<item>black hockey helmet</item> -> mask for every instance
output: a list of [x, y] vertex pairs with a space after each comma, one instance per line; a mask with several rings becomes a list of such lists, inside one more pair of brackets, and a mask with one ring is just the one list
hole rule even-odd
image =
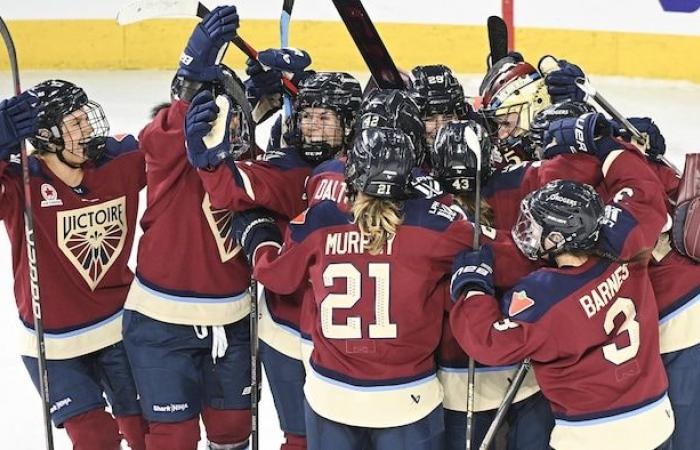
[[[430, 156], [433, 175], [438, 179], [446, 190], [455, 194], [474, 192], [476, 187], [477, 167], [480, 167], [481, 182], [485, 182], [491, 173], [490, 159], [493, 147], [488, 134], [482, 126], [475, 121], [467, 120], [465, 121], [451, 121], [442, 126], [438, 133], [434, 144], [430, 150]], [[476, 143], [478, 148], [473, 147]]]
[[415, 152], [414, 159], [417, 165], [421, 165], [425, 157], [426, 149], [424, 124], [420, 117], [420, 111], [414, 100], [406, 91], [393, 89], [376, 89], [362, 102], [356, 126], [359, 130], [378, 127], [399, 129], [405, 133], [411, 141]]
[[537, 113], [530, 124], [529, 132], [523, 140], [523, 145], [530, 156], [534, 159], [542, 159], [542, 153], [545, 143], [545, 134], [552, 122], [566, 118], [575, 118], [590, 112], [595, 112], [595, 108], [589, 104], [584, 102], [578, 102], [568, 101], [566, 102], [554, 104]]
[[[100, 158], [106, 148], [106, 141], [109, 131], [109, 125], [101, 106], [97, 103], [90, 100], [83, 89], [68, 81], [54, 79], [45, 81], [29, 89], [28, 93], [36, 98], [38, 111], [37, 120], [37, 133], [29, 140], [39, 153], [46, 152], [56, 153], [59, 159], [67, 165], [74, 166], [64, 160], [63, 151], [71, 136], [65, 135], [63, 129], [73, 126], [79, 126], [81, 130], [81, 137], [78, 143], [83, 149], [85, 160], [96, 160]], [[75, 115], [77, 111], [81, 111], [81, 117], [70, 118], [71, 113]]]
[[[303, 80], [299, 86], [299, 91], [294, 103], [294, 111], [291, 118], [288, 134], [290, 143], [296, 146], [305, 160], [310, 163], [317, 164], [334, 157], [337, 153], [347, 148], [351, 139], [356, 116], [361, 102], [361, 87], [359, 82], [350, 74], [342, 72], [317, 72]], [[342, 139], [336, 143], [331, 143], [324, 139], [314, 140], [302, 135], [302, 123], [308, 117], [305, 111], [309, 108], [321, 108], [333, 111], [339, 120], [341, 129], [337, 131]], [[322, 122], [318, 125], [324, 126]]]
[[454, 114], [460, 119], [466, 119], [469, 110], [465, 98], [463, 87], [453, 74], [450, 68], [444, 65], [426, 65], [424, 66], [417, 66], [411, 71], [412, 85], [412, 92], [424, 118], [430, 116], [438, 114]]
[[566, 180], [555, 180], [530, 194], [522, 200], [518, 219], [512, 230], [512, 236], [517, 246], [529, 258], [535, 260], [539, 257], [555, 256], [564, 252], [588, 250], [594, 247], [598, 239], [600, 226], [604, 218], [604, 205], [594, 188], [588, 185]]
[[374, 197], [400, 199], [406, 197], [411, 181], [411, 173], [415, 164], [413, 144], [409, 136], [399, 129], [381, 128], [369, 128], [359, 132], [354, 141], [352, 148], [348, 151], [348, 155], [345, 173], [346, 183], [352, 192], [361, 192]]

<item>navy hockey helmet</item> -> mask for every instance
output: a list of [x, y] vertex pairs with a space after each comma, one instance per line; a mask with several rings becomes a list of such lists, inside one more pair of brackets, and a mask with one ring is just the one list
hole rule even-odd
[[[466, 121], [451, 121], [442, 126], [437, 135], [436, 140], [430, 151], [430, 155], [433, 175], [438, 179], [446, 190], [454, 194], [460, 194], [474, 192], [476, 186], [477, 168], [480, 167], [481, 182], [485, 182], [492, 172], [490, 162], [493, 146], [485, 129], [475, 121], [468, 120]], [[478, 148], [471, 148], [476, 143], [478, 144]]]
[[578, 102], [568, 101], [566, 102], [554, 104], [537, 113], [530, 124], [529, 132], [523, 140], [523, 145], [527, 152], [534, 159], [542, 159], [542, 153], [545, 143], [545, 134], [552, 122], [566, 118], [575, 118], [590, 112], [595, 112], [595, 108], [589, 104], [584, 102]]
[[415, 164], [413, 144], [409, 136], [399, 129], [381, 128], [369, 128], [359, 132], [355, 139], [352, 147], [348, 152], [348, 157], [345, 172], [346, 182], [351, 191], [364, 193], [374, 197], [400, 199], [406, 197], [411, 181], [411, 173]]
[[393, 89], [377, 89], [362, 101], [356, 127], [360, 130], [379, 127], [400, 129], [408, 136], [412, 143], [415, 152], [414, 159], [417, 165], [421, 165], [426, 155], [425, 127], [420, 115], [420, 111], [414, 100], [406, 91]]
[[[353, 128], [361, 102], [361, 85], [352, 75], [342, 72], [318, 72], [304, 79], [299, 86], [299, 91], [295, 101], [288, 134], [290, 143], [296, 146], [305, 160], [313, 164], [318, 164], [333, 157], [348, 146], [352, 138]], [[338, 121], [328, 121], [321, 117], [315, 117], [309, 112], [312, 107], [332, 111], [335, 115]]]
[[512, 236], [519, 249], [529, 258], [535, 260], [539, 257], [554, 256], [565, 252], [589, 250], [594, 247], [598, 239], [600, 227], [604, 219], [604, 205], [594, 188], [588, 185], [566, 180], [555, 180], [530, 194], [522, 200], [518, 219], [512, 230]]
[[109, 125], [102, 108], [98, 103], [90, 100], [83, 89], [68, 81], [54, 79], [45, 81], [28, 90], [29, 94], [36, 97], [38, 110], [37, 121], [37, 133], [29, 140], [38, 152], [49, 152], [56, 153], [59, 159], [67, 165], [73, 166], [64, 159], [63, 152], [66, 147], [73, 148], [76, 144], [82, 147], [85, 160], [96, 160], [100, 158], [106, 148], [106, 141], [109, 131]]
[[430, 116], [438, 114], [453, 114], [459, 119], [466, 119], [469, 110], [465, 98], [463, 87], [453, 74], [450, 68], [444, 65], [426, 65], [424, 66], [417, 66], [411, 71], [412, 85], [412, 92], [424, 118]]

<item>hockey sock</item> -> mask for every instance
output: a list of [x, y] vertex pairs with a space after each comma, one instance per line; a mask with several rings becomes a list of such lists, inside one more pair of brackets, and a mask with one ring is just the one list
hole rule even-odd
[[286, 442], [282, 444], [280, 450], [306, 450], [307, 446], [306, 442], [306, 438], [305, 436], [289, 433], [285, 433]]
[[200, 436], [199, 423], [199, 416], [185, 421], [170, 423], [149, 422], [149, 432], [146, 437], [146, 448], [149, 450], [196, 450]]
[[146, 450], [146, 446], [145, 437], [148, 432], [148, 424], [141, 415], [132, 415], [130, 416], [116, 417], [120, 432], [121, 432], [132, 450]]
[[204, 407], [201, 413], [209, 441], [216, 444], [240, 444], [247, 441], [251, 433], [251, 414], [250, 410], [221, 410], [208, 407]]
[[75, 450], [92, 450], [96, 449], [113, 450], [117, 450], [120, 448], [121, 438], [117, 425], [113, 417], [104, 410], [92, 410], [66, 420], [63, 424]]

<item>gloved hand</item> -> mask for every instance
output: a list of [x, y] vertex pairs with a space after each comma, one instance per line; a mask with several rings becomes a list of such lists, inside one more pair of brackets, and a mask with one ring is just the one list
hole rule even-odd
[[17, 96], [4, 100], [0, 104], [0, 160], [6, 159], [15, 149], [22, 139], [33, 136], [37, 130], [37, 117], [39, 112], [37, 106], [38, 102], [37, 98], [25, 92]]
[[[666, 144], [665, 139], [658, 127], [651, 118], [645, 117], [641, 118], [628, 118], [628, 121], [642, 133], [647, 135], [649, 139], [649, 147], [646, 153], [647, 158], [653, 161], [659, 161], [666, 151]], [[626, 130], [622, 130], [621, 137], [628, 142], [632, 140], [631, 134]], [[622, 129], [623, 127], [616, 122], [613, 122], [613, 126], [617, 129]]]
[[285, 48], [283, 49], [268, 49], [258, 53], [258, 61], [248, 59], [246, 72], [250, 78], [245, 81], [247, 92], [252, 104], [256, 105], [262, 97], [282, 92], [282, 74], [291, 74], [291, 81], [296, 85], [313, 72], [303, 70], [311, 64], [311, 58], [306, 51], [293, 48]]
[[204, 169], [211, 169], [217, 166], [225, 159], [231, 155], [231, 139], [229, 126], [234, 110], [230, 99], [226, 96], [221, 95], [214, 99], [210, 91], [202, 91], [194, 97], [185, 117], [185, 129], [187, 153], [188, 159], [194, 167]]
[[236, 213], [231, 217], [230, 233], [243, 250], [250, 264], [253, 264], [252, 258], [258, 246], [265, 242], [273, 242], [281, 245], [282, 241], [282, 237], [278, 227], [274, 219], [268, 211], [260, 208]]
[[591, 112], [582, 115], [576, 118], [566, 118], [552, 122], [545, 134], [545, 142], [544, 157], [548, 159], [563, 153], [588, 153], [594, 155], [603, 161], [611, 151], [621, 148], [620, 144], [612, 138], [612, 125], [603, 114]]
[[480, 291], [490, 295], [494, 295], [495, 291], [493, 279], [493, 261], [494, 259], [492, 249], [487, 245], [482, 245], [479, 251], [465, 250], [457, 255], [453, 263], [453, 273], [450, 285], [452, 301], [457, 302], [465, 292], [472, 291]]
[[218, 64], [223, 57], [227, 43], [234, 37], [239, 26], [239, 17], [234, 6], [220, 6], [211, 11], [195, 28], [180, 59], [180, 64], [177, 74], [191, 80], [207, 82], [219, 79], [221, 74]]
[[552, 103], [560, 103], [566, 101], [573, 101], [582, 102], [586, 94], [579, 88], [575, 82], [577, 78], [585, 78], [585, 74], [580, 67], [565, 60], [558, 60], [559, 69], [548, 73], [545, 77], [545, 84], [551, 99]]

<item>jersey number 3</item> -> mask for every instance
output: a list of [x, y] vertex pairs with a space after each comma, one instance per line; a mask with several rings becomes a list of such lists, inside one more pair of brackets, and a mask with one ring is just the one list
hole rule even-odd
[[[324, 286], [328, 288], [333, 286], [336, 279], [346, 279], [347, 286], [346, 292], [341, 294], [335, 293], [328, 294], [321, 302], [321, 320], [323, 336], [330, 339], [362, 339], [362, 318], [355, 316], [349, 316], [344, 324], [335, 324], [333, 318], [334, 309], [350, 309], [360, 300], [362, 291], [362, 274], [355, 266], [349, 263], [336, 263], [328, 266], [323, 273]], [[368, 268], [368, 276], [374, 280], [375, 286], [375, 322], [369, 325], [368, 331], [370, 339], [394, 338], [398, 336], [396, 324], [391, 323], [389, 306], [390, 298], [390, 268], [388, 263], [369, 263]]]
[[639, 350], [640, 342], [640, 332], [639, 323], [636, 319], [636, 309], [634, 304], [631, 299], [623, 297], [619, 297], [612, 305], [606, 314], [604, 324], [604, 329], [607, 335], [611, 334], [615, 328], [614, 320], [618, 315], [622, 314], [624, 319], [615, 336], [622, 334], [627, 331], [629, 342], [626, 346], [619, 347], [614, 343], [607, 344], [602, 348], [605, 359], [616, 365], [620, 365], [628, 361], [636, 356]]

